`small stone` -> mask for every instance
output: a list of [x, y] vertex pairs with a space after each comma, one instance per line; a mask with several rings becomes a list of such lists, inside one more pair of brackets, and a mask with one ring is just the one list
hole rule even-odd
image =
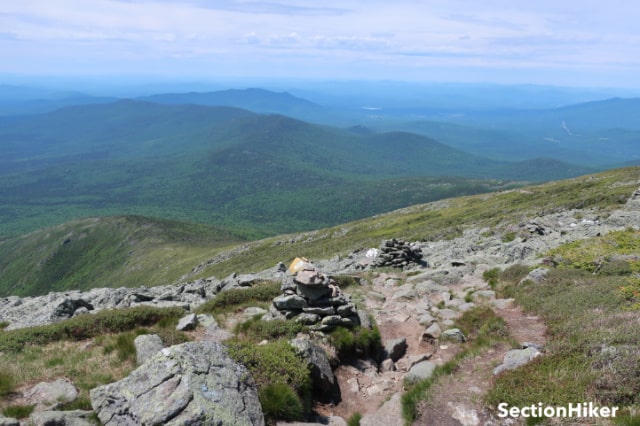
[[439, 338], [441, 334], [441, 329], [438, 323], [435, 322], [429, 326], [423, 333], [421, 337], [422, 342], [423, 341], [427, 341], [428, 342], [433, 341]]
[[380, 370], [382, 373], [396, 371], [396, 367], [394, 362], [392, 359], [388, 358], [389, 359], [386, 359], [381, 363]]
[[317, 323], [320, 322], [321, 318], [320, 316], [316, 314], [307, 313], [303, 313], [296, 316], [295, 319], [296, 322], [305, 325], [312, 325]]
[[429, 361], [424, 361], [414, 365], [405, 376], [405, 380], [410, 383], [414, 383], [432, 377], [436, 367], [436, 363]]
[[187, 331], [194, 330], [198, 324], [198, 320], [196, 314], [189, 314], [184, 317], [180, 319], [177, 326], [176, 325], [176, 330], [181, 331]]
[[449, 340], [460, 343], [464, 343], [466, 341], [466, 337], [464, 335], [460, 330], [456, 328], [446, 330], [441, 334], [441, 338], [444, 340]]

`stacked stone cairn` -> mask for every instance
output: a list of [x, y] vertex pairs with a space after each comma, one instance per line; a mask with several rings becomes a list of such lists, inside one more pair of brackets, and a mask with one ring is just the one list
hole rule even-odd
[[418, 247], [412, 247], [409, 243], [394, 238], [390, 240], [384, 241], [379, 250], [380, 251], [376, 258], [375, 263], [376, 267], [388, 267], [403, 268], [415, 264], [426, 266], [426, 262], [424, 261], [421, 249]]
[[281, 318], [290, 319], [309, 326], [311, 330], [325, 332], [333, 330], [338, 326], [352, 327], [360, 324], [357, 310], [354, 304], [350, 302], [351, 296], [343, 293], [333, 279], [324, 274], [304, 258], [295, 258], [284, 277], [281, 289], [283, 294], [274, 298], [270, 313], [271, 318]]

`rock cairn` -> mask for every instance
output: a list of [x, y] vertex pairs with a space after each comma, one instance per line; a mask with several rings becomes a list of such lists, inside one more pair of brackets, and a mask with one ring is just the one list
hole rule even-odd
[[426, 263], [424, 260], [421, 249], [417, 247], [412, 247], [412, 245], [404, 241], [396, 239], [392, 239], [384, 242], [378, 251], [380, 251], [376, 258], [375, 263], [376, 267], [387, 267], [404, 268], [414, 263], [425, 267]]
[[333, 279], [323, 273], [305, 259], [297, 257], [292, 263], [284, 277], [281, 289], [283, 293], [274, 299], [268, 315], [271, 319], [281, 318], [293, 320], [309, 326], [313, 331], [330, 331], [339, 326], [351, 327], [360, 324], [358, 312], [349, 295], [342, 292]]

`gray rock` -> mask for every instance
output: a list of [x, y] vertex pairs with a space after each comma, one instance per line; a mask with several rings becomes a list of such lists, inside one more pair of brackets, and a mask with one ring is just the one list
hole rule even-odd
[[214, 342], [189, 342], [162, 350], [125, 378], [117, 382], [95, 388], [90, 393], [92, 406], [104, 426], [125, 425], [222, 425], [237, 426], [264, 425], [264, 420], [255, 385], [246, 369], [229, 358], [226, 348], [222, 344]]
[[539, 350], [532, 346], [525, 349], [515, 350], [511, 350], [506, 353], [503, 359], [503, 364], [497, 367], [493, 371], [494, 376], [504, 371], [508, 370], [512, 370], [524, 365], [532, 360], [541, 354]]
[[397, 289], [392, 296], [392, 300], [407, 299], [415, 299], [418, 295], [414, 288], [413, 284], [404, 284]]
[[465, 312], [477, 306], [476, 305], [476, 304], [472, 302], [466, 302], [468, 303], [463, 303], [458, 306], [457, 309], [461, 312]]
[[319, 307], [315, 306], [309, 306], [311, 307], [303, 308], [303, 312], [312, 314], [316, 314], [322, 316], [335, 315], [336, 313], [336, 309], [332, 306]]
[[92, 304], [83, 299], [78, 299], [66, 298], [58, 303], [58, 304], [54, 309], [51, 315], [51, 320], [56, 321], [73, 317], [76, 311], [77, 310], [82, 307], [86, 308], [88, 310], [93, 310], [94, 308]]
[[197, 314], [189, 314], [180, 319], [176, 327], [176, 330], [181, 331], [188, 331], [193, 330], [197, 327], [198, 323], [198, 319], [196, 315]]
[[359, 318], [360, 317], [354, 316], [350, 317], [345, 317], [341, 318], [341, 320], [340, 325], [348, 327], [352, 327], [360, 325]]
[[436, 320], [431, 314], [427, 313], [425, 313], [418, 318], [418, 322], [422, 325], [427, 326], [435, 322]]
[[537, 284], [538, 284], [544, 281], [550, 269], [546, 268], [536, 268], [531, 271], [520, 281], [521, 283], [524, 281], [528, 280], [532, 281]]
[[0, 414], [0, 426], [20, 426], [20, 422], [17, 419], [5, 417]]
[[386, 357], [390, 358], [394, 363], [404, 356], [408, 347], [406, 340], [407, 339], [403, 337], [386, 341], [384, 351]]
[[311, 287], [314, 286], [324, 287], [328, 287], [329, 283], [329, 278], [316, 269], [302, 269], [295, 275], [294, 280], [296, 283]]
[[429, 360], [433, 355], [433, 353], [424, 353], [422, 354], [414, 355], [406, 357], [398, 361], [396, 365], [399, 369], [403, 371], [407, 371], [411, 369], [415, 365], [421, 362]]
[[436, 366], [435, 362], [427, 361], [422, 361], [412, 366], [405, 376], [405, 380], [409, 383], [414, 383], [426, 379], [431, 378], [435, 370]]
[[348, 304], [337, 307], [336, 310], [337, 314], [343, 317], [350, 317], [357, 316], [357, 309], [356, 309], [354, 304], [350, 303], [348, 303]]
[[460, 315], [460, 313], [456, 311], [451, 309], [445, 308], [446, 309], [441, 309], [438, 311], [438, 315], [444, 320], [451, 319], [457, 319]]
[[395, 363], [392, 359], [388, 358], [383, 361], [380, 366], [380, 372], [382, 373], [395, 371], [396, 369]]
[[32, 413], [29, 419], [29, 426], [95, 426], [92, 416], [93, 416], [93, 411], [74, 410], [72, 411], [41, 411]]
[[308, 313], [303, 312], [295, 317], [295, 321], [302, 324], [307, 325], [312, 325], [318, 323], [321, 319], [320, 315]]
[[197, 314], [198, 323], [203, 327], [208, 330], [214, 330], [219, 328], [217, 322], [213, 316], [209, 314], [199, 314], [198, 316]]
[[73, 383], [65, 379], [58, 379], [52, 382], [40, 382], [24, 393], [24, 397], [28, 405], [35, 405], [37, 410], [45, 410], [57, 407], [61, 403], [71, 402], [77, 399], [79, 393]]
[[323, 318], [321, 322], [322, 322], [323, 325], [337, 325], [341, 324], [342, 317], [338, 315], [331, 315], [333, 316], [328, 316]]
[[447, 340], [459, 343], [464, 343], [466, 340], [466, 338], [462, 332], [457, 328], [454, 328], [446, 330], [441, 334], [441, 339], [443, 340]]
[[440, 327], [438, 323], [436, 322], [435, 322], [429, 326], [423, 333], [421, 339], [424, 341], [432, 341], [437, 340], [440, 336], [442, 332]]
[[330, 297], [332, 294], [332, 289], [327, 286], [315, 285], [311, 285], [297, 284], [297, 293], [307, 299], [311, 302], [318, 300], [324, 297]]
[[275, 307], [279, 310], [301, 310], [308, 306], [307, 301], [303, 297], [296, 295], [280, 295], [273, 299], [273, 303]]
[[357, 313], [359, 321], [361, 327], [369, 329], [373, 329], [373, 325], [368, 313], [361, 309]]
[[141, 365], [148, 359], [154, 355], [161, 350], [164, 346], [160, 336], [153, 334], [144, 334], [136, 337], [134, 341], [134, 345], [136, 349], [136, 359], [137, 365]]
[[341, 396], [339, 384], [331, 368], [327, 355], [323, 348], [315, 344], [310, 339], [298, 338], [290, 341], [296, 352], [306, 360], [310, 367], [310, 373], [313, 385], [322, 402], [329, 403], [337, 403], [341, 401]]

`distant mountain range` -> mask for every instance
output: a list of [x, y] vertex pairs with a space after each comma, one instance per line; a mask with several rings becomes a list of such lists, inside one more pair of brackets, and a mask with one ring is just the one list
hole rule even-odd
[[280, 115], [263, 115], [236, 108], [189, 105], [166, 105], [142, 101], [124, 100], [106, 104], [74, 106], [39, 115], [1, 118], [0, 138], [4, 154], [0, 161], [0, 196], [3, 201], [1, 235], [13, 234], [74, 218], [104, 214], [130, 213], [219, 224], [248, 237], [326, 226], [413, 204], [450, 196], [481, 192], [504, 187], [504, 181], [541, 181], [588, 173], [591, 169], [548, 159], [538, 159], [515, 163], [492, 160], [460, 151], [420, 135], [403, 132], [369, 133], [359, 134], [346, 129], [308, 123]]

